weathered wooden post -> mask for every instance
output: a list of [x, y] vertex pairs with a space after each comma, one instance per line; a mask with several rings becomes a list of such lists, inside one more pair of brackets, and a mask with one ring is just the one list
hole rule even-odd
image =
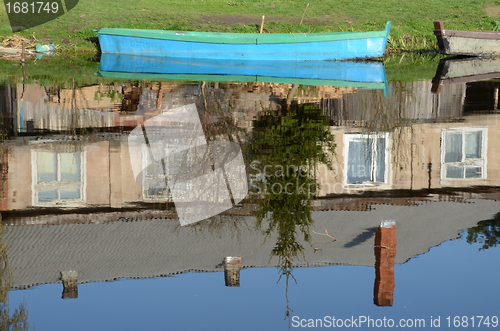
[[63, 284], [63, 289], [62, 298], [64, 299], [68, 299], [77, 298], [78, 296], [78, 290], [77, 286], [78, 282], [77, 283], [78, 275], [78, 271], [72, 270], [68, 270], [70, 271], [62, 271], [61, 273], [61, 277]]
[[240, 287], [240, 271], [242, 267], [242, 262], [240, 256], [234, 257], [229, 256], [224, 259], [224, 270], [225, 282], [225, 286], [232, 287]]

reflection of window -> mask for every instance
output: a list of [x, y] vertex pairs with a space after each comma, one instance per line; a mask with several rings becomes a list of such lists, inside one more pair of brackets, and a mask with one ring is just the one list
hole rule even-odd
[[84, 176], [83, 168], [84, 152], [66, 152], [44, 151], [32, 151], [33, 177], [33, 205], [44, 206], [69, 206], [81, 204], [84, 200]]
[[165, 164], [163, 162], [154, 160], [150, 154], [151, 152], [146, 144], [142, 144], [142, 166], [143, 172], [142, 177], [143, 199], [147, 201], [156, 201], [169, 200], [170, 193], [167, 185]]
[[485, 159], [486, 135], [487, 129], [482, 129], [462, 128], [443, 131], [442, 138], [443, 143], [442, 154], [442, 171], [441, 175], [443, 179], [463, 179], [486, 178], [485, 169], [486, 160]]
[[346, 184], [351, 185], [362, 185], [366, 186], [377, 185], [388, 183], [388, 142], [388, 133], [371, 133], [367, 134], [345, 134], [346, 155], [345, 170]]
[[[162, 155], [161, 150], [154, 150], [154, 147], [164, 148], [164, 146], [157, 144], [153, 147], [143, 143], [142, 148], [142, 162], [143, 174], [142, 178], [143, 198], [146, 201], [172, 201], [172, 196], [171, 189], [167, 184], [167, 171], [169, 175], [175, 175], [180, 174], [181, 170], [185, 169], [185, 162], [189, 163], [190, 159], [187, 161], [182, 157], [180, 153], [174, 159], [154, 160], [151, 154]], [[187, 191], [192, 189], [191, 184], [184, 182], [176, 184], [176, 190]], [[171, 167], [167, 169], [167, 164]]]

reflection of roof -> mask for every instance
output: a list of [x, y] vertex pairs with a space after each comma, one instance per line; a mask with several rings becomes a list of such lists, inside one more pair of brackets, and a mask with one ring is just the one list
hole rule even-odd
[[[202, 222], [191, 226], [181, 227], [175, 219], [158, 219], [110, 222], [102, 224], [75, 224], [7, 226], [4, 233], [9, 246], [9, 258], [13, 275], [13, 286], [19, 288], [39, 284], [60, 282], [60, 271], [78, 270], [79, 282], [102, 281], [128, 277], [140, 278], [162, 276], [192, 271], [223, 271], [222, 262], [226, 256], [241, 256], [243, 268], [276, 266], [277, 259], [270, 259], [270, 254], [275, 242], [275, 237], [266, 240], [261, 233], [253, 228], [254, 217], [226, 217], [214, 227]], [[397, 225], [397, 246], [396, 263], [403, 263], [415, 255], [421, 254], [444, 241], [456, 238], [461, 230], [476, 225], [478, 221], [492, 218], [500, 209], [500, 201], [475, 200], [470, 203], [436, 202], [421, 203], [415, 206], [391, 206], [385, 205], [373, 206], [371, 211], [327, 211], [313, 212], [314, 226], [310, 229], [320, 234], [327, 232], [338, 240], [328, 244], [328, 237], [311, 232], [312, 244], [305, 244], [305, 260], [298, 261], [297, 266], [317, 266], [335, 264], [374, 266], [374, 230], [383, 219], [395, 220]], [[322, 249], [314, 254], [313, 246]]]

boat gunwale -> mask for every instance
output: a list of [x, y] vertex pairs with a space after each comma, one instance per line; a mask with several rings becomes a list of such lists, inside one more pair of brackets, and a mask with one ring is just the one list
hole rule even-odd
[[343, 40], [360, 39], [387, 38], [391, 27], [391, 21], [386, 23], [386, 30], [376, 31], [346, 32], [299, 33], [284, 33], [270, 34], [248, 33], [199, 32], [191, 31], [157, 30], [132, 29], [110, 28], [103, 28], [98, 31], [98, 35], [109, 35], [136, 38], [157, 39], [190, 42], [219, 43], [224, 44], [277, 44], [319, 42], [325, 42]]
[[352, 81], [335, 79], [314, 79], [287, 77], [262, 76], [258, 75], [244, 75], [204, 74], [170, 74], [148, 73], [133, 73], [110, 71], [103, 71], [99, 70], [98, 75], [102, 77], [125, 79], [150, 79], [157, 79], [169, 81], [189, 81], [193, 82], [208, 81], [213, 81], [225, 83], [231, 83], [250, 82], [292, 84], [309, 85], [317, 86], [322, 85], [345, 87], [351, 87], [363, 89], [378, 89], [387, 90], [387, 81], [379, 81], [367, 82], [351, 80]]
[[468, 38], [475, 39], [481, 39], [500, 40], [500, 31], [471, 31], [451, 30], [445, 29], [442, 21], [434, 21], [434, 33], [437, 38], [448, 37]]

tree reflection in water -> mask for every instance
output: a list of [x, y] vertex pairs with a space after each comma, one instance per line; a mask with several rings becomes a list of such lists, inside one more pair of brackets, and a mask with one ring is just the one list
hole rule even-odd
[[271, 114], [262, 115], [254, 124], [254, 137], [251, 147], [252, 165], [251, 182], [252, 192], [258, 200], [257, 223], [257, 228], [264, 228], [265, 237], [276, 236], [276, 243], [270, 255], [277, 257], [280, 275], [278, 282], [284, 277], [286, 288], [286, 301], [287, 305], [285, 318], [289, 318], [292, 311], [289, 305], [288, 294], [288, 287], [290, 279], [296, 281], [292, 274], [295, 260], [299, 260], [304, 257], [304, 249], [300, 235], [306, 243], [310, 243], [310, 228], [314, 222], [311, 215], [311, 203], [319, 188], [315, 176], [315, 168], [320, 162], [331, 168], [335, 148], [334, 137], [329, 130], [328, 122], [319, 109], [307, 104], [293, 105], [282, 117]]
[[469, 244], [476, 243], [482, 244], [482, 247], [478, 250], [483, 250], [494, 247], [500, 244], [500, 212], [495, 215], [493, 219], [485, 220], [478, 222], [477, 226], [471, 228], [467, 230], [467, 234], [466, 239]]
[[[9, 294], [12, 284], [12, 274], [10, 271], [10, 267], [8, 259], [8, 251], [7, 246], [3, 237], [3, 230], [4, 226], [0, 224], [0, 330], [19, 331], [24, 330], [28, 330], [28, 313], [25, 305], [21, 304], [11, 316], [9, 304]], [[0, 223], [1, 221], [1, 214], [0, 216]]]

